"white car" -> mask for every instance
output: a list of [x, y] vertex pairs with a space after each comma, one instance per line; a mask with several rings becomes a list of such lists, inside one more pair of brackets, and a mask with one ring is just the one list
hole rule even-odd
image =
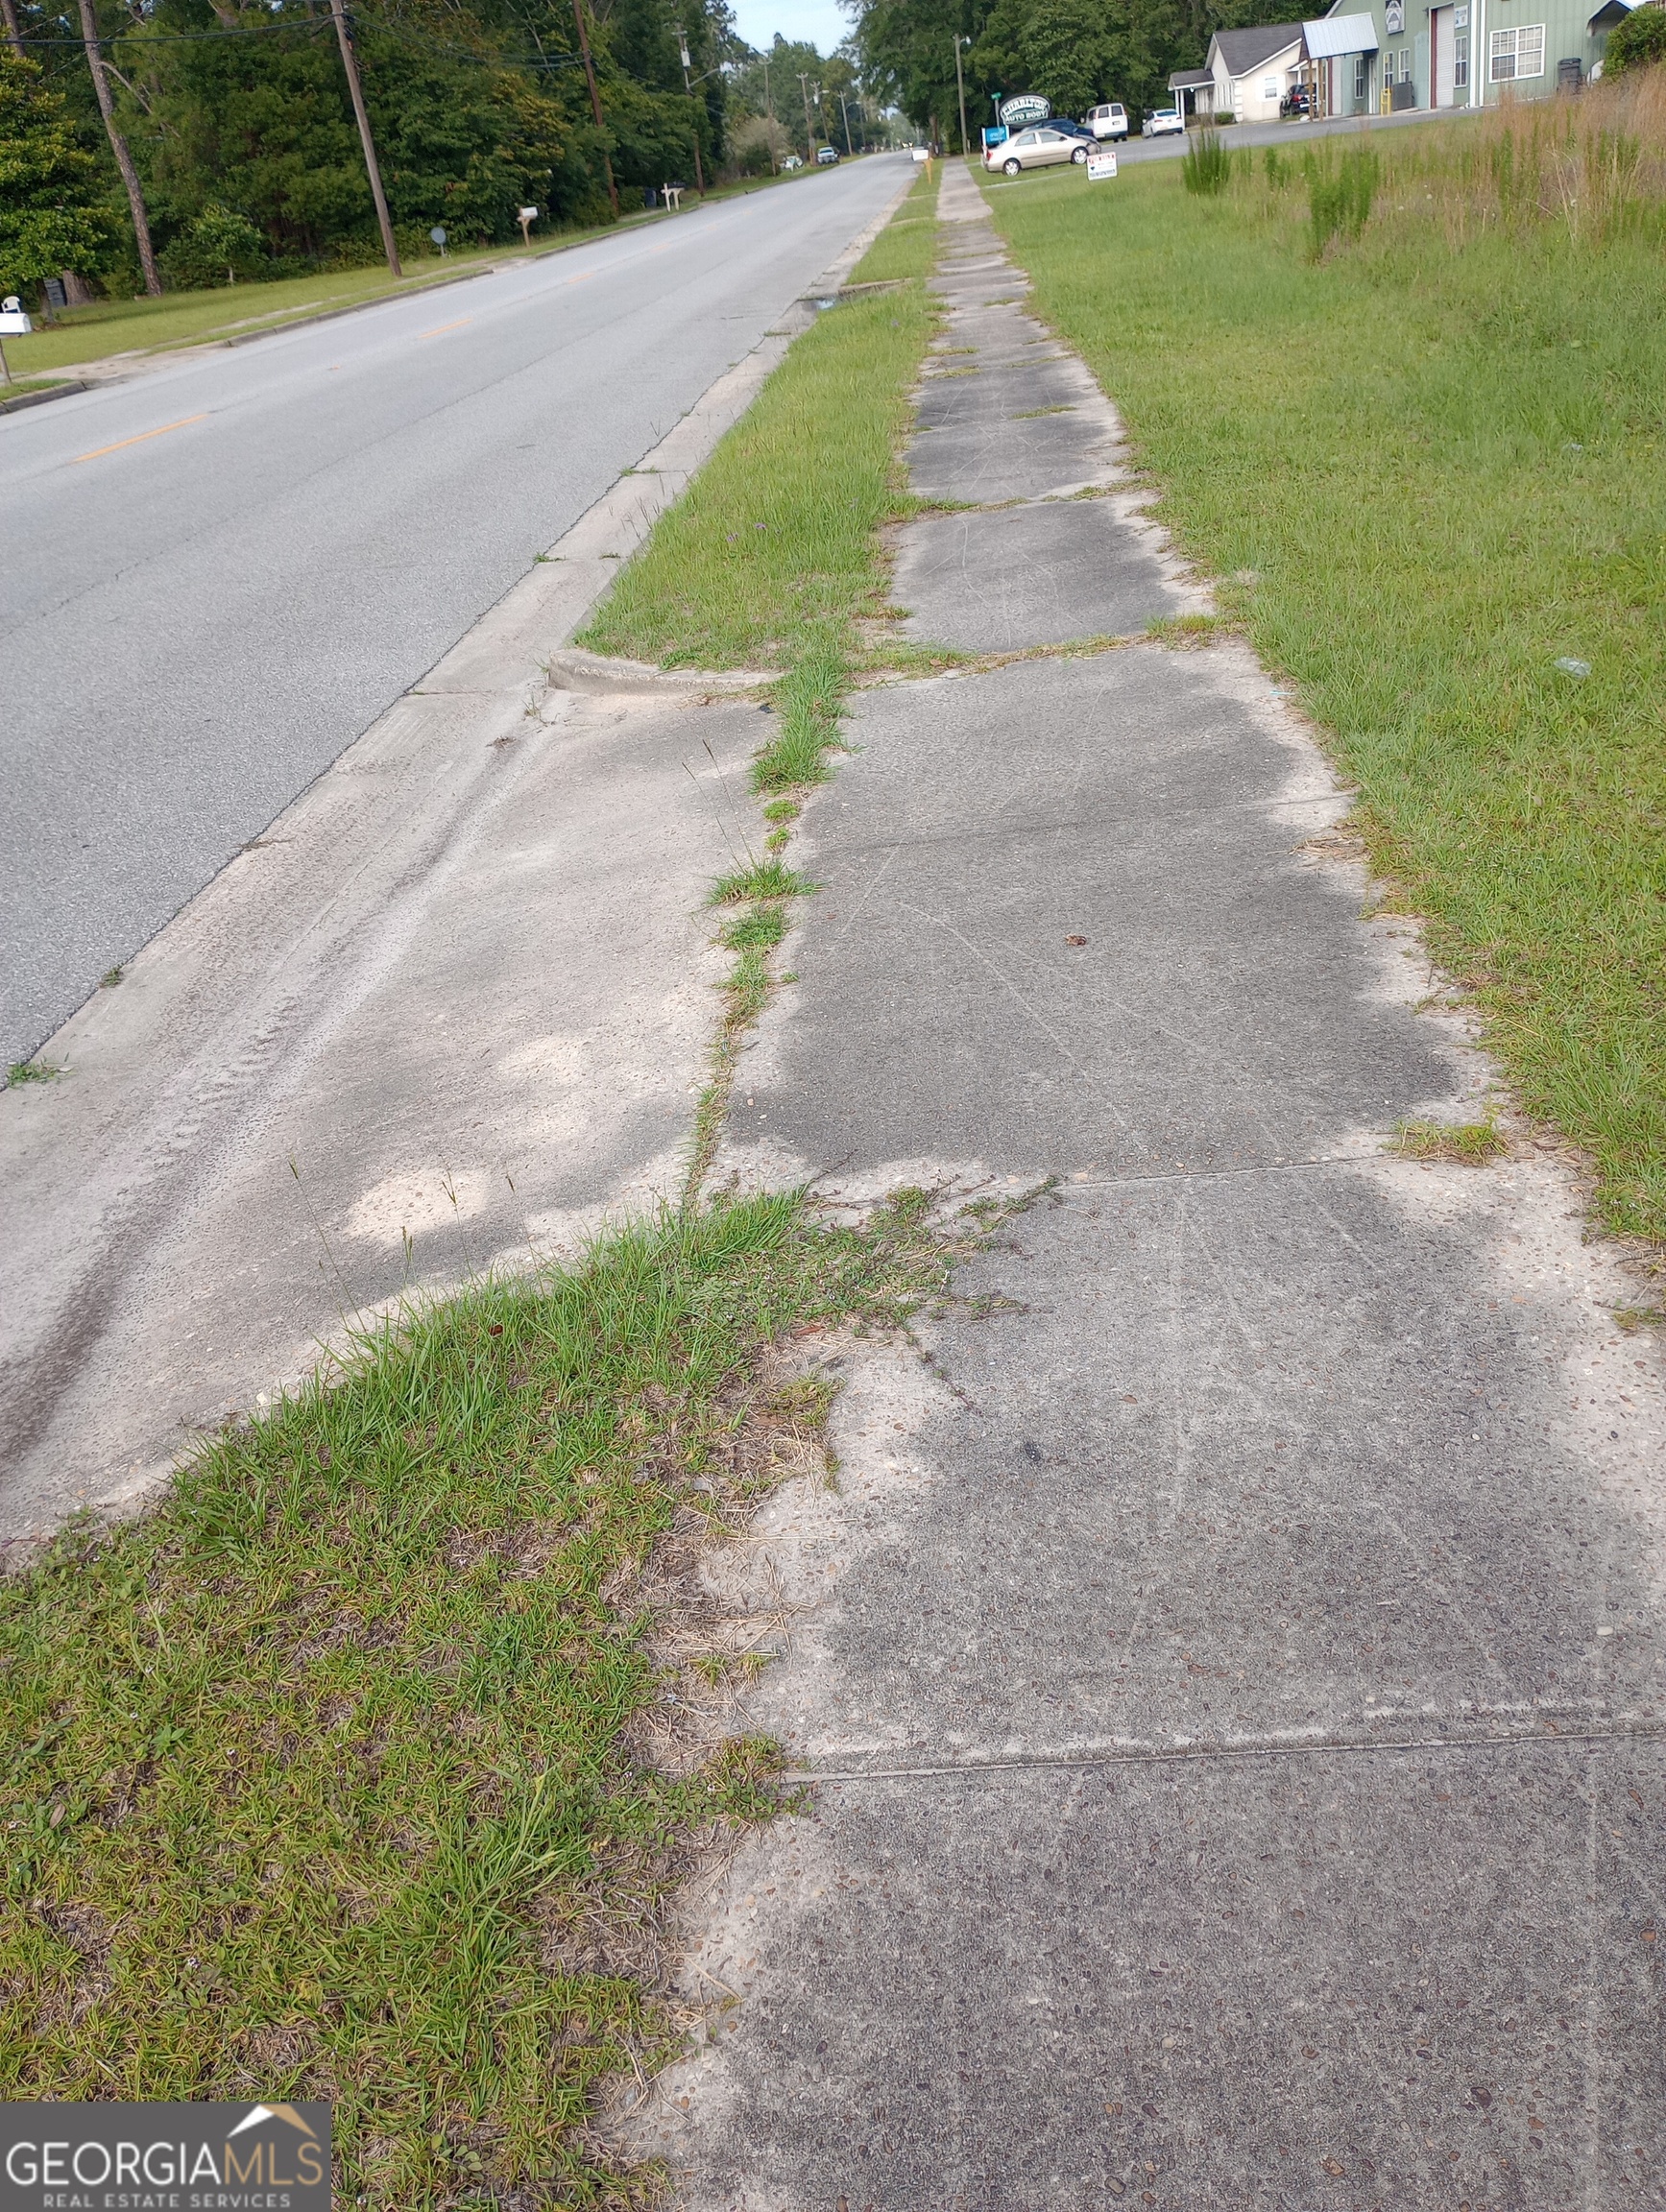
[[1028, 127], [1014, 136], [986, 150], [985, 168], [999, 169], [1009, 178], [1017, 178], [1024, 170], [1059, 163], [1086, 164], [1090, 149], [1085, 139], [1049, 124]]
[[1148, 138], [1164, 134], [1178, 133], [1183, 134], [1185, 130], [1184, 118], [1178, 108], [1156, 110], [1147, 115], [1142, 126], [1143, 135]]
[[1121, 103], [1106, 103], [1093, 108], [1082, 120], [1099, 141], [1126, 139], [1129, 127], [1125, 108]]

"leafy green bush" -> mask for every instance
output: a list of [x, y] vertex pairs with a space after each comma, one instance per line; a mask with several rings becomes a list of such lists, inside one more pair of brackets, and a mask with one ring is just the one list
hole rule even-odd
[[1219, 195], [1225, 187], [1230, 178], [1231, 156], [1213, 129], [1207, 128], [1200, 132], [1182, 158], [1182, 169], [1185, 187], [1189, 193], [1205, 196]]
[[1605, 76], [1613, 77], [1666, 62], [1666, 7], [1654, 0], [1637, 8], [1610, 32], [1605, 54]]
[[241, 213], [211, 201], [159, 257], [163, 279], [171, 290], [199, 290], [258, 278], [273, 272], [263, 237], [254, 225]]

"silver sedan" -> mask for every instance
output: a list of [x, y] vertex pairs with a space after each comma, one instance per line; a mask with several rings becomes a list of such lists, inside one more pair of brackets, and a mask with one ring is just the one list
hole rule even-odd
[[1087, 140], [1045, 124], [1025, 129], [1013, 137], [987, 150], [984, 165], [991, 170], [999, 168], [1008, 177], [1016, 177], [1026, 170], [1059, 163], [1085, 164], [1090, 149]]

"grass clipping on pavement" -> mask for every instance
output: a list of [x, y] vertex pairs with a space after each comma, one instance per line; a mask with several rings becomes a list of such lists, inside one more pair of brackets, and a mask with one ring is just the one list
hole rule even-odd
[[[585, 2135], [588, 2097], [599, 2078], [665, 2054], [671, 2036], [633, 1969], [650, 1950], [656, 1901], [704, 1837], [773, 1811], [771, 1745], [721, 1739], [723, 1682], [756, 1663], [710, 1622], [711, 1646], [666, 1660], [656, 1585], [802, 1458], [826, 1409], [826, 1384], [771, 1352], [785, 1334], [848, 1319], [888, 1325], [946, 1281], [943, 1248], [924, 1228], [924, 1199], [900, 1199], [861, 1233], [809, 1227], [795, 1199], [770, 1196], [614, 1235], [575, 1270], [484, 1287], [382, 1332], [271, 1415], [205, 1448], [154, 1516], [124, 1527], [72, 1529], [30, 1571], [0, 1582], [0, 1812], [8, 1843], [0, 1944], [0, 2097], [145, 2100], [324, 2097], [335, 2104], [335, 2200], [394, 2208], [611, 2200], [625, 2183]], [[711, 1726], [675, 1725], [704, 1696]]]
[[1312, 201], [1330, 156], [1235, 149], [1224, 190], [1188, 195], [1177, 163], [1129, 168], [1111, 184], [1050, 176], [990, 191], [997, 224], [1034, 280], [1037, 307], [1093, 367], [1162, 492], [1161, 516], [1243, 619], [1267, 666], [1289, 675], [1360, 792], [1355, 820], [1401, 903], [1425, 917], [1432, 951], [1473, 994], [1524, 1105], [1572, 1135], [1596, 1163], [1600, 1214], [1614, 1231], [1666, 1239], [1666, 293], [1658, 279], [1666, 215], [1666, 71], [1654, 84], [1368, 139], [1374, 191], [1357, 235], [1315, 243]]
[[932, 309], [924, 285], [934, 253], [936, 173], [925, 171], [849, 282], [896, 284], [896, 289], [842, 301], [797, 339], [741, 422], [725, 437], [677, 506], [664, 517], [579, 640], [592, 650], [676, 666], [778, 668], [776, 734], [755, 767], [758, 790], [781, 794], [821, 780], [824, 748], [836, 741], [839, 701], [859, 660], [859, 618], [884, 613], [888, 581], [879, 532], [909, 504], [895, 454], [910, 419], [910, 396], [931, 332]]

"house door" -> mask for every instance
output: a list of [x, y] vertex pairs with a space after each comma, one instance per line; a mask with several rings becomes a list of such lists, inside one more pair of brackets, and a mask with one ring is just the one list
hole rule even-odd
[[1433, 105], [1440, 109], [1454, 105], [1453, 55], [1455, 51], [1452, 27], [1453, 6], [1447, 6], [1431, 11], [1430, 33], [1432, 49]]

